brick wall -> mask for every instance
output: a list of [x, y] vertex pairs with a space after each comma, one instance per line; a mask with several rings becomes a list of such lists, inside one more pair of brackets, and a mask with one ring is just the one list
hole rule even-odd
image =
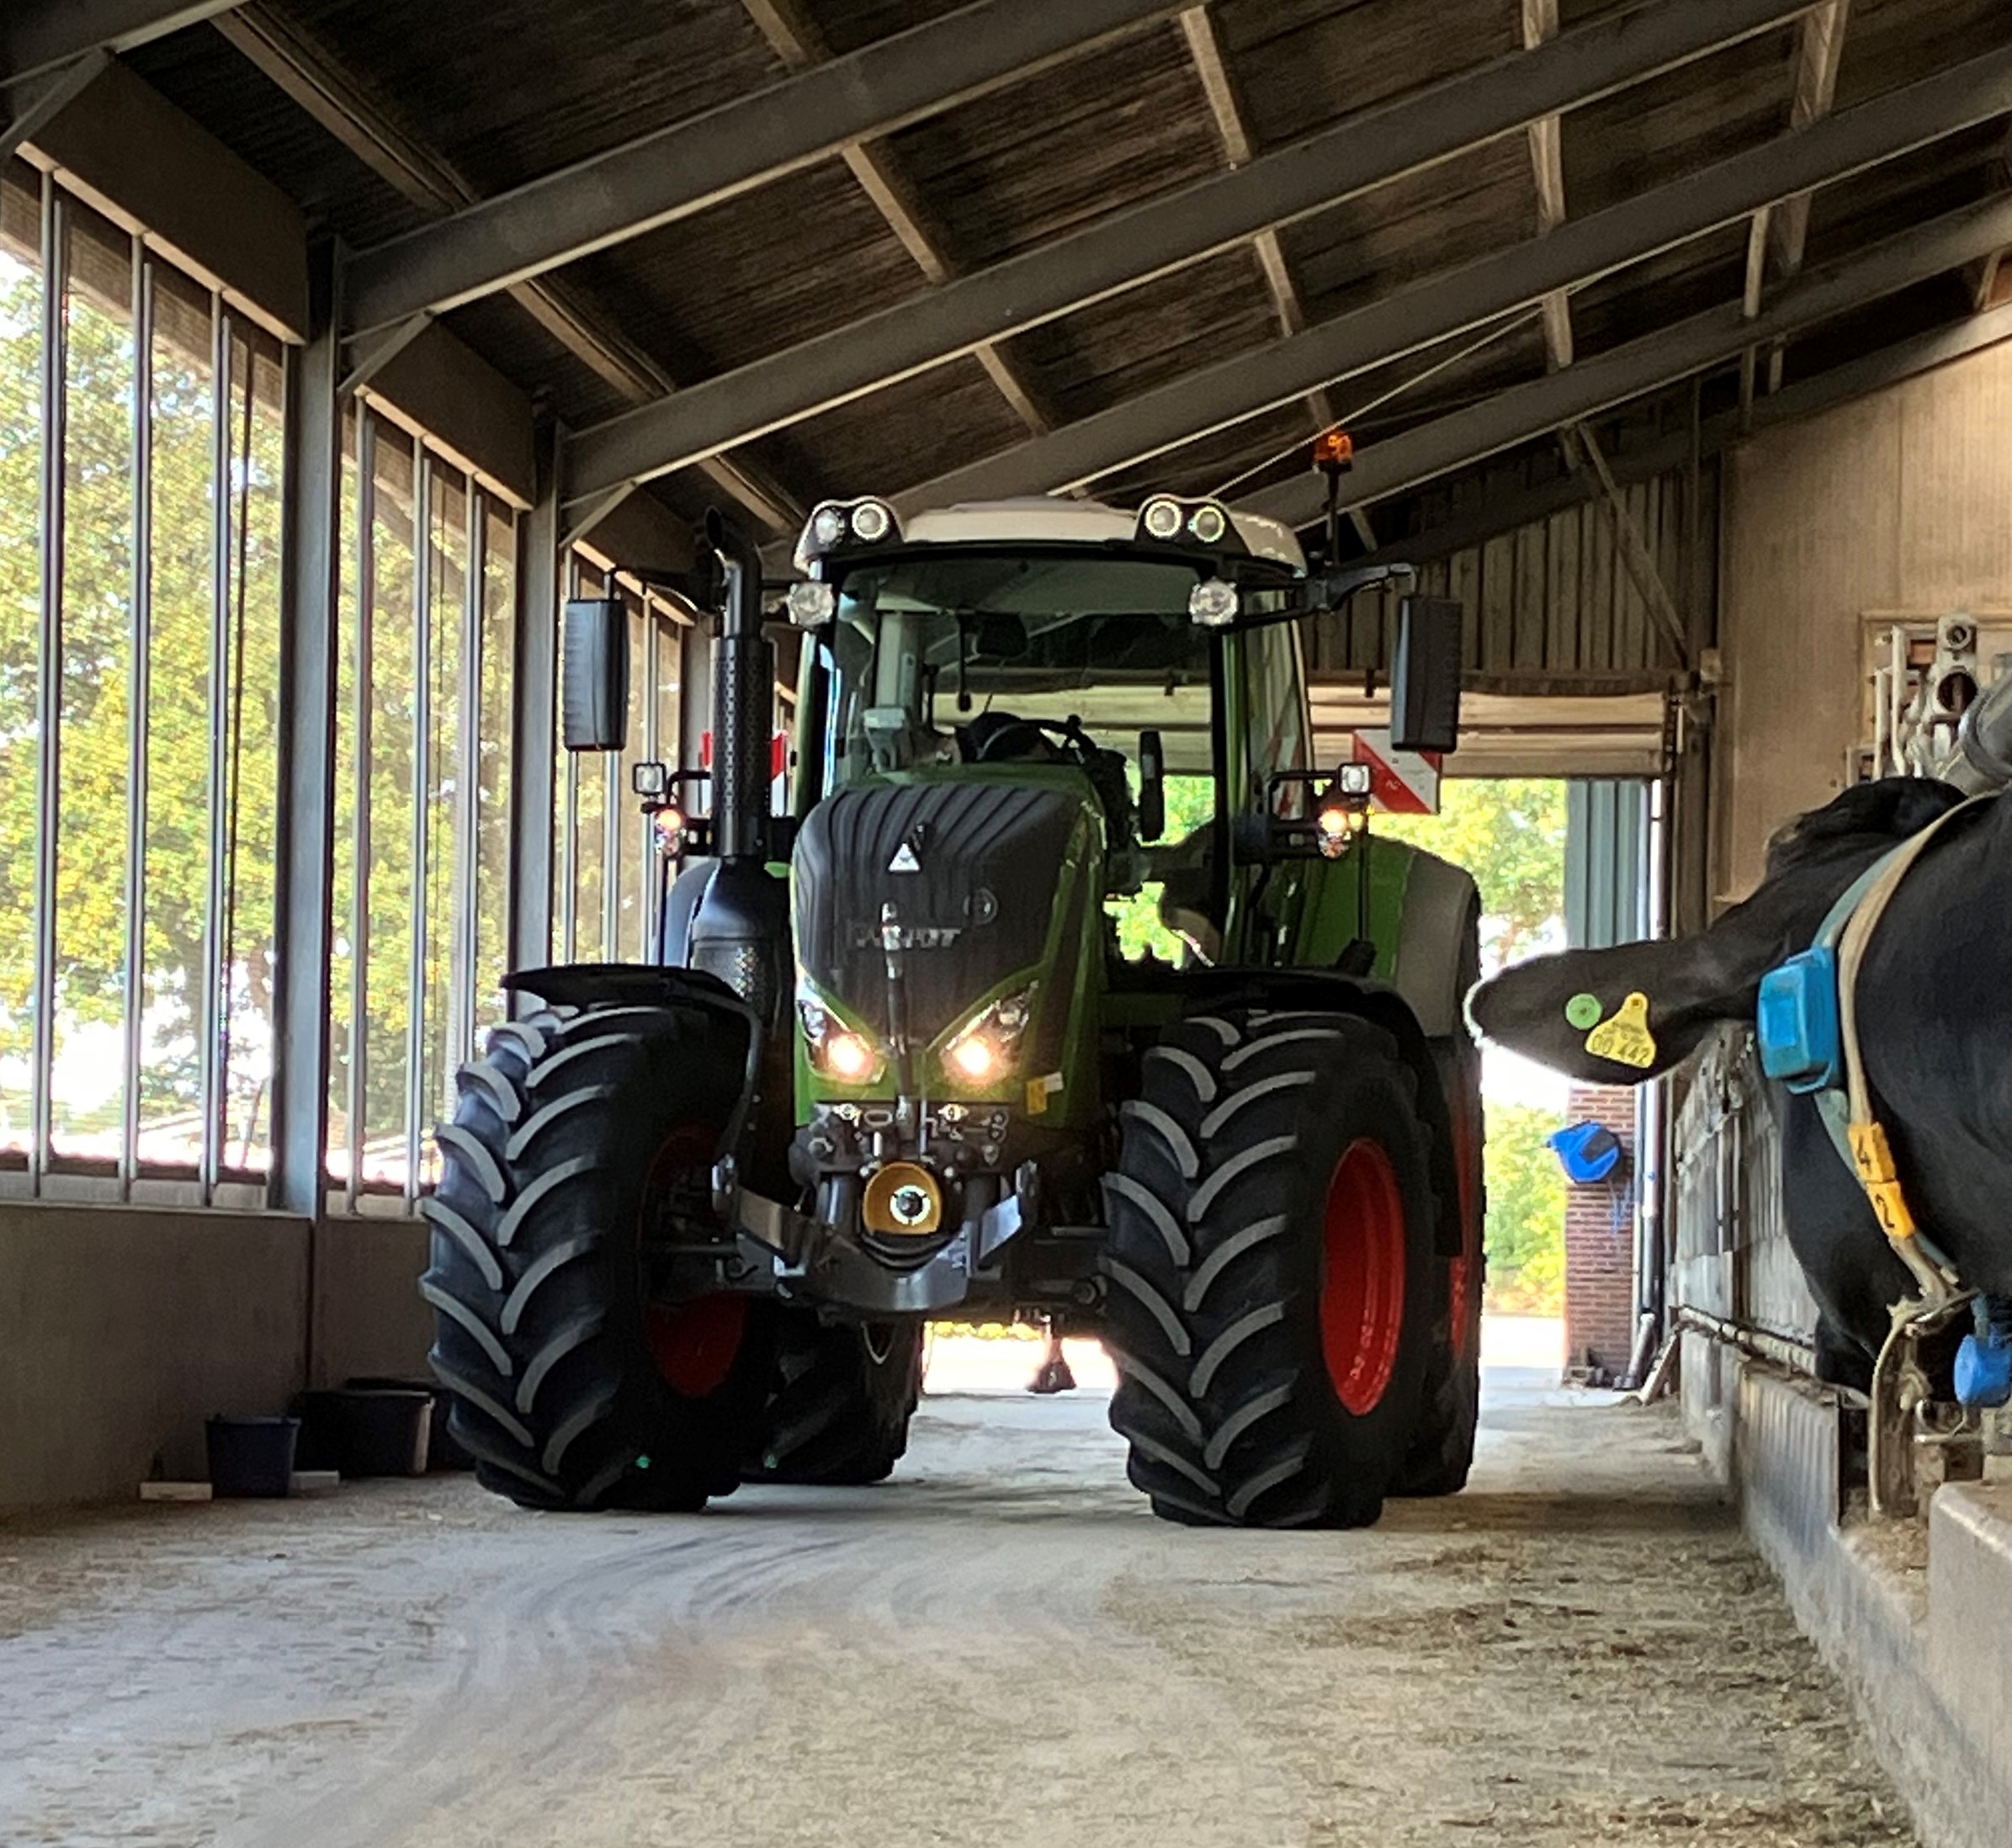
[[1566, 1218], [1566, 1355], [1569, 1367], [1595, 1367], [1617, 1378], [1627, 1367], [1635, 1336], [1633, 1306], [1635, 1217], [1632, 1204], [1636, 1092], [1630, 1087], [1574, 1086], [1568, 1109], [1568, 1121], [1597, 1120], [1614, 1131], [1627, 1154], [1611, 1183], [1569, 1187]]

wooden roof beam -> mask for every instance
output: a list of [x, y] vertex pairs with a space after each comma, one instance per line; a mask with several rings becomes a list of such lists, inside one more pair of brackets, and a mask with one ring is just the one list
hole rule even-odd
[[[1231, 72], [1208, 4], [1194, 5], [1181, 15], [1180, 24], [1222, 146], [1226, 166], [1232, 170], [1248, 165], [1256, 152]], [[1277, 226], [1267, 226], [1253, 239], [1253, 248], [1269, 293], [1281, 332], [1287, 337], [1301, 332], [1307, 323], [1302, 299], [1284, 252]], [[1339, 418], [1330, 394], [1323, 387], [1308, 394], [1306, 401], [1314, 435], [1333, 426]], [[1374, 549], [1377, 540], [1366, 509], [1351, 512], [1351, 520], [1365, 547]]]
[[[1220, 360], [1007, 451], [973, 462], [895, 497], [897, 507], [1058, 491], [1081, 486], [1289, 402], [1319, 384], [1332, 384], [1526, 311], [1553, 291], [1575, 289], [1722, 227], [1744, 222], [1763, 205], [1864, 170], [2003, 114], [2012, 78], [2012, 46], [2007, 46], [1682, 176], [1590, 215], [1574, 217], [1552, 233], [1437, 273], [1266, 347]], [[1384, 441], [1358, 450], [1349, 491], [1356, 499], [1372, 458], [1391, 446]], [[1589, 363], [1583, 358], [1551, 380], [1567, 380]], [[1769, 326], [1768, 310], [1752, 327]]]
[[[1829, 114], [1834, 104], [1850, 0], [1828, 0], [1803, 15], [1797, 40], [1789, 125], [1792, 133]], [[1770, 251], [1780, 279], [1789, 280], [1801, 271], [1806, 246], [1811, 195], [1804, 192], [1755, 215], [1749, 239], [1744, 296], [1750, 318], [1757, 313], [1766, 284]], [[1740, 389], [1743, 414], [1750, 416], [1756, 382], [1757, 352], [1751, 348], [1742, 354]], [[1785, 349], [1776, 344], [1768, 357], [1768, 390], [1780, 390]]]
[[0, 83], [9, 83], [54, 71], [88, 53], [122, 51], [228, 11], [236, 0], [8, 0], [0, 9]]
[[1569, 29], [1534, 53], [1518, 52], [1353, 115], [1333, 127], [1120, 213], [860, 320], [581, 433], [570, 449], [568, 498], [586, 499], [619, 481], [669, 471], [921, 372], [989, 341], [1056, 318], [1208, 255], [1526, 126], [1535, 118], [1579, 105], [1776, 24], [1801, 10], [1798, 0], [1657, 0]]
[[[411, 138], [355, 85], [330, 54], [292, 22], [255, 0], [211, 21], [215, 29], [310, 116], [408, 200], [430, 213], [449, 214], [472, 201], [475, 194], [449, 162]], [[508, 293], [546, 332], [633, 404], [652, 401], [676, 388], [671, 377], [618, 332], [600, 324], [550, 280], [541, 279], [516, 285]], [[714, 483], [766, 528], [783, 532], [800, 526], [804, 511], [790, 495], [740, 463], [715, 457], [700, 465]], [[352, 365], [369, 364], [410, 341], [422, 317], [410, 317], [380, 342], [352, 354]]]
[[[1350, 491], [1370, 501], [1406, 491], [1527, 441], [1541, 438], [1632, 399], [1733, 361], [1748, 338], [1775, 339], [1962, 268], [1990, 250], [2012, 242], [2012, 196], [1962, 209], [1874, 247], [1849, 261], [1787, 284], [1751, 323], [1734, 301], [1575, 364], [1568, 370], [1503, 392], [1478, 406], [1409, 430], [1357, 455]], [[1320, 484], [1295, 480], [1251, 498], [1249, 507], [1298, 527], [1313, 526], [1322, 516]]]
[[[1531, 123], [1527, 130], [1537, 197], [1539, 235], [1547, 235], [1566, 221], [1567, 210], [1562, 157], [1562, 117], [1552, 114]], [[1569, 296], [1562, 289], [1545, 297], [1541, 305], [1548, 365], [1553, 371], [1571, 364], [1574, 350]], [[1522, 35], [1526, 50], [1532, 51], [1557, 37], [1559, 29], [1558, 0], [1521, 0]]]
[[[865, 140], [847, 146], [841, 153], [848, 170], [928, 281], [937, 286], [952, 280], [957, 271], [930, 226], [918, 196], [902, 173], [893, 149], [882, 141]], [[742, 0], [745, 10], [793, 75], [830, 60], [830, 45], [798, 0]], [[1054, 420], [1041, 405], [1033, 389], [997, 343], [986, 342], [973, 353], [1006, 402], [1031, 433], [1038, 434], [1053, 427]]]
[[446, 220], [358, 253], [348, 267], [348, 332], [367, 332], [422, 312], [442, 312], [749, 192], [823, 159], [1176, 13], [1176, 0], [974, 0], [954, 12], [463, 209]]

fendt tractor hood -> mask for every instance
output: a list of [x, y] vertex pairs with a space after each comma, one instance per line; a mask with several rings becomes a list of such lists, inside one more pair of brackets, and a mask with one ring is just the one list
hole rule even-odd
[[[808, 815], [794, 851], [794, 911], [798, 966], [810, 990], [879, 1049], [892, 1050], [886, 928], [895, 930], [908, 1045], [918, 1054], [968, 1018], [979, 1004], [1022, 973], [1040, 985], [1033, 1028], [1017, 1062], [1022, 1068], [1057, 1057], [1068, 996], [1079, 979], [1074, 948], [1083, 941], [1081, 909], [1101, 897], [1102, 815], [1089, 781], [1074, 770], [1016, 766], [1009, 772], [964, 768], [910, 773], [841, 789]], [[891, 1096], [896, 1078], [889, 1063], [864, 1090]], [[918, 1075], [932, 1093], [943, 1088], [938, 1074]]]

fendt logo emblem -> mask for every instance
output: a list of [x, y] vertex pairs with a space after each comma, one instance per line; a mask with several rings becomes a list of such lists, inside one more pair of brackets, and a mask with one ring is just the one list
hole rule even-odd
[[889, 874], [916, 874], [923, 869], [921, 854], [926, 831], [925, 825], [918, 822], [909, 831], [893, 855], [887, 869]]

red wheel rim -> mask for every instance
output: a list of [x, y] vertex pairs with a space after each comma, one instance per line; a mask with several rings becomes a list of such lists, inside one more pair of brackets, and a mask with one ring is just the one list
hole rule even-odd
[[1405, 1224], [1402, 1197], [1390, 1160], [1380, 1144], [1360, 1138], [1345, 1150], [1330, 1182], [1325, 1208], [1320, 1325], [1323, 1355], [1330, 1383], [1343, 1407], [1355, 1416], [1367, 1415], [1381, 1402], [1394, 1373], [1403, 1330], [1405, 1292]]
[[[647, 1304], [645, 1309], [645, 1333], [656, 1369], [672, 1391], [686, 1398], [704, 1399], [725, 1383], [740, 1352], [746, 1324], [747, 1298], [720, 1292], [676, 1304]], [[718, 1131], [707, 1124], [682, 1124], [667, 1136], [651, 1162], [645, 1184], [645, 1201], [681, 1171], [691, 1170], [707, 1159], [716, 1142]]]
[[674, 1306], [650, 1305], [646, 1313], [645, 1332], [656, 1367], [672, 1390], [687, 1398], [704, 1399], [724, 1384], [739, 1353], [746, 1321], [747, 1298], [735, 1294], [717, 1293]]

